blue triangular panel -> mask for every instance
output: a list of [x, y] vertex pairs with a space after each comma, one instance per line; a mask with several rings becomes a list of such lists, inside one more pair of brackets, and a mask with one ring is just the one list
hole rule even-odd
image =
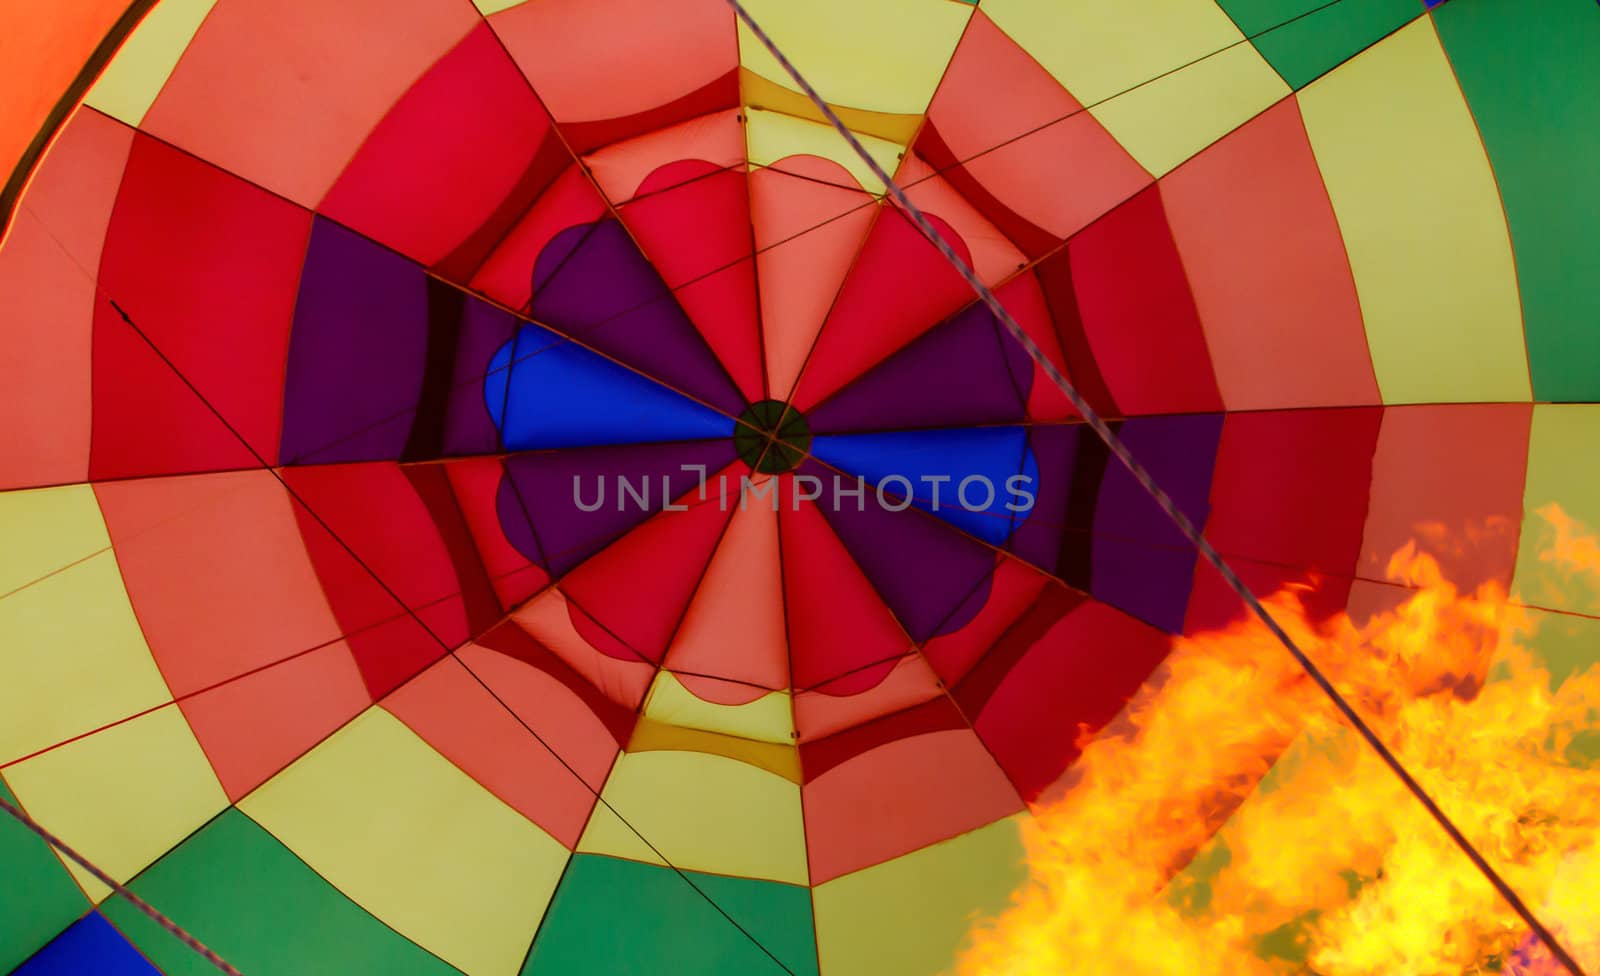
[[14, 972], [18, 976], [156, 976], [162, 976], [102, 915], [94, 911], [67, 929]]
[[731, 437], [734, 420], [559, 335], [535, 325], [527, 325], [495, 354], [484, 384], [485, 402], [508, 451], [649, 443]]

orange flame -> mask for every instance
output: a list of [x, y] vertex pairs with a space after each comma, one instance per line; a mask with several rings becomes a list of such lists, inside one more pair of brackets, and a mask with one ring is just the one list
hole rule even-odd
[[[1087, 745], [1056, 798], [1042, 804], [1024, 830], [1030, 876], [1001, 916], [978, 925], [957, 966], [961, 976], [1275, 976], [1458, 976], [1476, 973], [1559, 973], [1516, 916], [1258, 622], [1251, 620], [1178, 641], [1168, 662], [1111, 727]], [[1530, 647], [1533, 617], [1494, 582], [1465, 594], [1444, 577], [1436, 560], [1410, 544], [1394, 555], [1387, 574], [1413, 590], [1398, 606], [1359, 623], [1345, 615], [1314, 623], [1291, 587], [1264, 602], [1476, 846], [1594, 975], [1600, 973], [1600, 769], [1584, 736], [1600, 727], [1600, 666], [1554, 688]], [[1600, 545], [1558, 510], [1543, 510], [1557, 541], [1543, 556], [1564, 571], [1600, 582]]]

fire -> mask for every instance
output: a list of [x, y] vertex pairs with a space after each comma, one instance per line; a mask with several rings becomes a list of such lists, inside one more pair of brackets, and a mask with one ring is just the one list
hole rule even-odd
[[[958, 965], [959, 976], [1283, 976], [1451, 976], [1496, 972], [1520, 976], [1562, 973], [1503, 901], [1258, 622], [1251, 620], [1179, 641], [1167, 664], [1108, 730], [1089, 742], [1061, 789], [1038, 806], [1024, 836], [1031, 875], [1001, 916], [978, 925]], [[1301, 588], [1284, 589], [1264, 602], [1476, 846], [1592, 974], [1600, 974], [1600, 762], [1591, 737], [1600, 724], [1600, 666], [1554, 684], [1530, 647], [1534, 617], [1494, 582], [1463, 593], [1443, 575], [1438, 561], [1411, 544], [1394, 555], [1387, 574], [1413, 590], [1398, 605], [1359, 623], [1347, 615], [1314, 622], [1302, 611]], [[1600, 587], [1600, 544], [1556, 508], [1541, 511], [1556, 539], [1541, 555], [1563, 571]]]

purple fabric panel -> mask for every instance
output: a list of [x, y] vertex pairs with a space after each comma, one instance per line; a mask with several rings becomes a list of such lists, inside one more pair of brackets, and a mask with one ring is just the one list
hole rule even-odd
[[427, 301], [425, 275], [413, 262], [320, 217], [315, 221], [301, 277], [288, 356], [280, 463], [328, 463], [398, 458], [406, 444], [417, 405], [427, 352]]

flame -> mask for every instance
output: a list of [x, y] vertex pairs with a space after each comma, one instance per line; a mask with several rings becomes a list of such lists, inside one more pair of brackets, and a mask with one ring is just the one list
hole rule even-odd
[[[959, 976], [1282, 976], [1450, 976], [1496, 972], [1517, 976], [1563, 972], [1478, 871], [1260, 624], [1252, 619], [1178, 641], [1166, 665], [1106, 731], [1088, 743], [1066, 779], [1023, 829], [1030, 876], [1001, 915], [978, 924], [957, 965]], [[1536, 620], [1496, 582], [1463, 593], [1445, 577], [1437, 560], [1409, 543], [1389, 561], [1388, 576], [1413, 590], [1396, 606], [1359, 623], [1346, 614], [1315, 622], [1302, 609], [1303, 587], [1289, 587], [1263, 601], [1420, 783], [1591, 974], [1600, 974], [1600, 763], [1589, 763], [1584, 735], [1600, 727], [1600, 666], [1556, 686], [1529, 646]], [[1556, 532], [1545, 558], [1566, 573], [1600, 584], [1600, 543], [1553, 507], [1540, 513]]]

